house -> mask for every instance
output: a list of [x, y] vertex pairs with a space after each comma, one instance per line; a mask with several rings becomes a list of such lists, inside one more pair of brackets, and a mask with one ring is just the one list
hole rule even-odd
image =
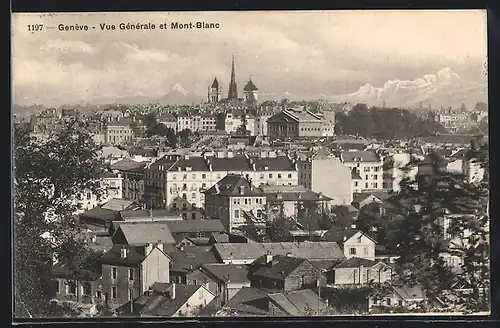
[[257, 219], [261, 218], [264, 209], [266, 204], [266, 196], [261, 189], [255, 187], [250, 180], [236, 174], [228, 174], [209, 189], [204, 191], [205, 197], [205, 203], [206, 215], [209, 217], [219, 218], [226, 229], [230, 234], [232, 229], [244, 225], [247, 221], [247, 217], [254, 217]]
[[129, 245], [115, 245], [99, 259], [102, 266], [102, 291], [107, 302], [111, 308], [115, 308], [126, 303], [142, 294], [146, 291], [156, 282], [163, 282], [168, 283], [170, 278], [169, 270], [171, 258], [156, 246], [147, 254], [138, 252], [135, 248]]
[[202, 264], [220, 263], [212, 251], [212, 246], [182, 246], [178, 247], [172, 246], [165, 250], [172, 260], [172, 264], [170, 268], [170, 277], [172, 282], [183, 284], [196, 283], [206, 278], [206, 275], [195, 272]]
[[211, 264], [205, 264], [200, 267], [200, 270], [204, 272], [208, 277], [217, 284], [215, 292], [219, 300], [219, 304], [223, 305], [237, 293], [242, 287], [250, 287], [251, 283], [249, 279], [249, 267], [245, 265], [222, 264], [216, 263]]
[[77, 214], [85, 210], [89, 210], [95, 207], [114, 199], [121, 199], [123, 196], [123, 178], [120, 173], [116, 173], [105, 171], [100, 179], [100, 188], [102, 191], [101, 195], [95, 194], [92, 190], [88, 189], [82, 191], [76, 194], [75, 205], [79, 205], [80, 207], [78, 211], [74, 214]]
[[378, 155], [376, 152], [367, 150], [365, 151], [342, 151], [340, 154], [340, 161], [351, 169], [356, 169], [362, 177], [362, 180], [360, 188], [363, 192], [365, 190], [382, 189], [383, 185], [383, 157]]
[[53, 280], [53, 291], [55, 295], [55, 299], [59, 301], [66, 301], [75, 304], [97, 304], [103, 301], [100, 267], [85, 269], [80, 272], [80, 279], [76, 280], [72, 276], [68, 268], [60, 264], [55, 264], [51, 269], [51, 276]]
[[373, 295], [368, 298], [368, 306], [370, 311], [377, 309], [384, 311], [385, 310], [390, 310], [398, 307], [402, 307], [408, 309], [412, 309], [424, 304], [426, 301], [426, 296], [424, 291], [421, 286], [415, 285], [414, 286], [406, 285], [399, 286], [393, 285], [389, 285], [388, 290], [381, 295]]
[[269, 137], [275, 139], [282, 139], [298, 137], [311, 137], [332, 136], [334, 133], [334, 122], [326, 117], [317, 113], [314, 113], [306, 109], [296, 108], [292, 109], [286, 109], [278, 113], [267, 119], [268, 133]]
[[316, 293], [309, 289], [304, 290], [289, 291], [276, 293], [269, 293], [268, 296], [269, 301], [268, 310], [269, 315], [274, 316], [301, 316], [324, 315], [329, 314], [329, 304], [319, 297]]
[[384, 200], [391, 196], [387, 192], [381, 191], [377, 192], [367, 192], [355, 193], [353, 196], [353, 200], [351, 204], [357, 209], [359, 210], [365, 206], [374, 203], [383, 204]]
[[308, 259], [309, 261], [326, 260], [342, 261], [346, 259], [345, 255], [336, 242], [306, 242], [302, 243], [288, 242], [282, 242], [280, 243], [215, 243], [212, 250], [219, 263], [234, 264], [250, 264], [259, 258], [270, 253], [273, 255], [289, 255], [293, 257]]
[[375, 261], [356, 257], [352, 257], [347, 260], [337, 265], [333, 269], [333, 274], [332, 276], [333, 280], [329, 283], [336, 285], [359, 285], [371, 283], [384, 283], [392, 278], [392, 269], [390, 265], [380, 261]]
[[376, 241], [363, 232], [352, 228], [345, 229], [341, 228], [333, 227], [324, 234], [323, 238], [325, 241], [338, 243], [342, 248], [346, 258], [357, 257], [363, 258], [371, 260], [375, 260], [375, 249]]
[[217, 219], [208, 219], [204, 220], [171, 220], [167, 222], [167, 224], [175, 240], [179, 241], [185, 237], [198, 238], [209, 238], [215, 233], [225, 233], [226, 230], [221, 221]]
[[163, 244], [174, 244], [175, 241], [173, 236], [166, 221], [121, 221], [112, 223], [118, 227], [112, 236], [113, 245], [127, 245], [134, 246], [138, 250], [140, 250], [146, 254], [153, 249], [153, 245], [157, 245], [163, 251]]
[[144, 172], [146, 163], [142, 162], [138, 162], [128, 158], [125, 158], [109, 166], [111, 169], [120, 172], [123, 179], [123, 198], [132, 200], [139, 201], [143, 200], [144, 196]]
[[252, 282], [252, 286], [263, 288], [269, 288], [289, 291], [317, 285], [322, 285], [326, 284], [326, 277], [312, 264], [307, 259], [288, 256], [267, 254], [257, 260], [250, 266], [252, 267], [250, 278]]
[[[194, 316], [214, 299], [216, 296], [203, 285], [182, 285], [174, 283], [166, 283], [156, 282], [141, 296], [133, 300], [132, 311], [133, 315], [138, 315], [142, 317], [181, 317]], [[130, 308], [130, 306], [123, 306], [124, 309]]]
[[216, 316], [225, 316], [229, 315], [234, 316], [249, 316], [253, 317], [258, 316], [269, 316], [269, 302], [268, 293], [278, 293], [283, 291], [277, 290], [267, 290], [254, 287], [243, 287], [231, 298], [228, 301], [222, 309], [216, 313]]
[[133, 200], [119, 199], [112, 199], [100, 206], [96, 207], [92, 209], [79, 214], [79, 223], [89, 229], [93, 230], [108, 231], [111, 226], [113, 221], [117, 220], [120, 212], [124, 210], [131, 211], [137, 210], [141, 209], [141, 205]]
[[265, 195], [267, 207], [266, 214], [268, 220], [272, 220], [277, 217], [283, 216], [296, 218], [304, 209], [314, 209], [319, 212], [328, 212], [332, 203], [332, 198], [324, 196], [321, 192], [318, 193], [308, 190], [301, 186], [269, 186], [263, 185], [259, 187]]
[[107, 124], [105, 128], [106, 140], [107, 143], [113, 145], [123, 145], [132, 141], [138, 133], [137, 123], [131, 118], [122, 118], [116, 121], [107, 122]]

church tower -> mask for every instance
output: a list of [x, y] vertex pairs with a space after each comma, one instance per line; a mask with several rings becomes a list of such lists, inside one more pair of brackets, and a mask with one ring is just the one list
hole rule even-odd
[[253, 103], [257, 102], [258, 98], [258, 89], [252, 81], [251, 79], [251, 77], [245, 86], [244, 89], [245, 102], [252, 103]]
[[220, 101], [221, 100], [222, 92], [222, 91], [219, 85], [217, 78], [214, 78], [212, 85], [208, 88], [208, 98], [207, 98], [209, 103], [216, 103]]
[[231, 80], [229, 85], [228, 94], [228, 99], [231, 100], [237, 100], [238, 98], [238, 94], [236, 81], [235, 74], [234, 56], [233, 54], [232, 61]]

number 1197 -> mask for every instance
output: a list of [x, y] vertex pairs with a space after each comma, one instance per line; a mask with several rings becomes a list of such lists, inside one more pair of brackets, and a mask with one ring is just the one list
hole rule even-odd
[[29, 31], [31, 32], [42, 31], [43, 27], [43, 24], [29, 24], [28, 26], [27, 24], [28, 30]]

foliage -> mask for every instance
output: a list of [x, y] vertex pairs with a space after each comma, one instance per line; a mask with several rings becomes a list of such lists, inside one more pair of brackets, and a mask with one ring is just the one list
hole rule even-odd
[[194, 135], [190, 129], [184, 129], [178, 133], [178, 137], [180, 146], [186, 148], [191, 146], [194, 141]]
[[284, 216], [279, 216], [270, 222], [268, 228], [266, 229], [266, 233], [267, 239], [271, 242], [280, 242], [289, 241], [291, 237], [290, 231], [293, 227], [293, 224], [290, 219], [289, 219]]
[[407, 139], [422, 136], [429, 136], [438, 133], [447, 133], [446, 129], [440, 124], [431, 119], [425, 119], [419, 117], [405, 109], [391, 108], [381, 108], [375, 107], [369, 108], [364, 104], [356, 104], [348, 114], [341, 113], [337, 113], [336, 118], [336, 134], [343, 134], [386, 139]]
[[385, 244], [385, 236], [387, 223], [389, 219], [381, 215], [381, 204], [377, 203], [371, 203], [364, 206], [359, 210], [358, 217], [356, 221], [356, 228], [362, 231], [374, 239], [381, 244]]
[[328, 230], [333, 226], [334, 222], [334, 216], [324, 210], [320, 205], [320, 203], [313, 201], [302, 201], [299, 205], [297, 218], [299, 223], [308, 229], [308, 231], [319, 230]]
[[476, 103], [476, 104], [474, 108], [477, 111], [488, 111], [488, 104], [484, 102], [480, 102]]
[[176, 149], [177, 143], [177, 137], [174, 130], [161, 123], [159, 123], [154, 113], [151, 112], [143, 116], [142, 121], [146, 128], [146, 137], [159, 136], [166, 137], [169, 146]]
[[14, 138], [15, 142], [14, 167], [15, 172], [14, 185], [14, 244], [15, 314], [21, 316], [23, 310], [33, 317], [45, 317], [53, 314], [50, 299], [54, 296], [51, 290], [50, 273], [54, 258], [71, 268], [73, 262], [86, 256], [85, 241], [74, 237], [80, 231], [73, 213], [79, 209], [79, 205], [75, 200], [75, 195], [84, 190], [88, 190], [99, 196], [102, 192], [99, 178], [103, 172], [103, 162], [99, 159], [96, 147], [85, 123], [75, 120], [67, 123], [61, 131], [55, 132], [50, 140], [42, 142], [31, 141], [28, 132], [16, 126]]
[[[486, 221], [485, 217], [487, 194], [487, 188], [467, 183], [462, 175], [446, 171], [440, 157], [436, 154], [431, 153], [426, 161], [422, 162], [411, 161], [406, 168], [408, 170], [417, 165], [420, 171], [416, 179], [405, 178], [401, 182], [401, 189], [399, 193], [394, 195], [387, 200], [395, 206], [395, 220], [389, 227], [391, 233], [387, 239], [387, 247], [400, 257], [395, 264], [396, 273], [403, 283], [421, 285], [429, 297], [436, 297], [452, 287], [453, 283], [460, 277], [475, 285], [476, 294], [468, 301], [474, 303], [472, 299], [479, 299], [479, 288], [486, 282], [484, 265], [487, 259], [483, 253], [484, 248], [478, 246], [485, 234]], [[457, 274], [444, 260], [443, 253], [457, 254], [451, 247], [449, 236], [451, 232], [454, 239], [461, 240], [466, 239], [465, 228], [472, 230], [474, 248], [469, 248], [460, 255], [464, 262], [461, 273]], [[451, 220], [452, 224], [446, 234], [443, 228], [444, 218], [450, 214], [459, 215], [457, 220]]]

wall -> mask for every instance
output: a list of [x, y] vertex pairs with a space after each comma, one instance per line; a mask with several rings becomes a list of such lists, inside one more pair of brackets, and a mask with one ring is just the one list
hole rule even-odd
[[[372, 280], [377, 283], [382, 283], [391, 279], [392, 277], [392, 273], [391, 269], [386, 267], [382, 264], [378, 264], [370, 268], [363, 267], [353, 268], [338, 268], [334, 269], [334, 285], [368, 284]], [[361, 269], [361, 281], [359, 274]]]
[[361, 190], [383, 189], [383, 165], [382, 161], [378, 162], [360, 162], [345, 162], [344, 164], [350, 168], [357, 168], [360, 175], [362, 179], [360, 187]]
[[352, 194], [352, 189], [351, 170], [337, 159], [335, 158], [330, 158], [326, 159], [313, 159], [311, 165], [311, 178], [312, 176], [311, 190], [318, 193], [320, 192], [324, 195], [333, 199], [331, 202], [334, 205], [347, 205], [351, 204], [353, 195]]
[[203, 287], [200, 287], [187, 301], [185, 304], [183, 304], [173, 316], [174, 317], [185, 316], [190, 315], [194, 315], [200, 310], [212, 301], [216, 297]]
[[[61, 278], [57, 278], [53, 280], [54, 288], [55, 298], [62, 301], [76, 301], [87, 304], [94, 304], [98, 302], [104, 298], [98, 298], [98, 289], [100, 292], [101, 288], [99, 286], [100, 280], [91, 281], [85, 282], [78, 282], [77, 287], [76, 293], [70, 293], [70, 289], [68, 285], [69, 280]], [[85, 293], [84, 283], [89, 285], [90, 289], [88, 294]], [[56, 285], [60, 286], [59, 287], [59, 292], [57, 292]]]
[[320, 285], [326, 285], [326, 277], [315, 267], [309, 262], [305, 261], [297, 268], [290, 274], [286, 277], [285, 282], [284, 290], [288, 291], [297, 290], [304, 286], [316, 286], [319, 277]]
[[[140, 270], [139, 266], [124, 266], [103, 264], [102, 269], [102, 291], [107, 297], [108, 302], [112, 305], [118, 306], [127, 303], [129, 300], [129, 289], [133, 289], [134, 298], [145, 292], [140, 289]], [[134, 269], [134, 281], [129, 281], [129, 270], [130, 268]], [[112, 279], [112, 275], [111, 271], [114, 266], [116, 268], [117, 274], [116, 279]], [[112, 287], [116, 287], [117, 292], [116, 295], [116, 299], [112, 299]]]
[[143, 279], [141, 285], [142, 293], [146, 291], [156, 282], [160, 282], [169, 283], [169, 277], [170, 259], [162, 252], [158, 248], [154, 248], [148, 256], [144, 260], [141, 265], [142, 271], [142, 275]]
[[[354, 257], [358, 257], [367, 259], [371, 260], [375, 260], [375, 243], [360, 232], [358, 232], [353, 236], [345, 241], [343, 246], [344, 254], [348, 259]], [[356, 249], [355, 254], [351, 254], [349, 250], [352, 248]], [[361, 237], [361, 242], [357, 242], [359, 237]]]

